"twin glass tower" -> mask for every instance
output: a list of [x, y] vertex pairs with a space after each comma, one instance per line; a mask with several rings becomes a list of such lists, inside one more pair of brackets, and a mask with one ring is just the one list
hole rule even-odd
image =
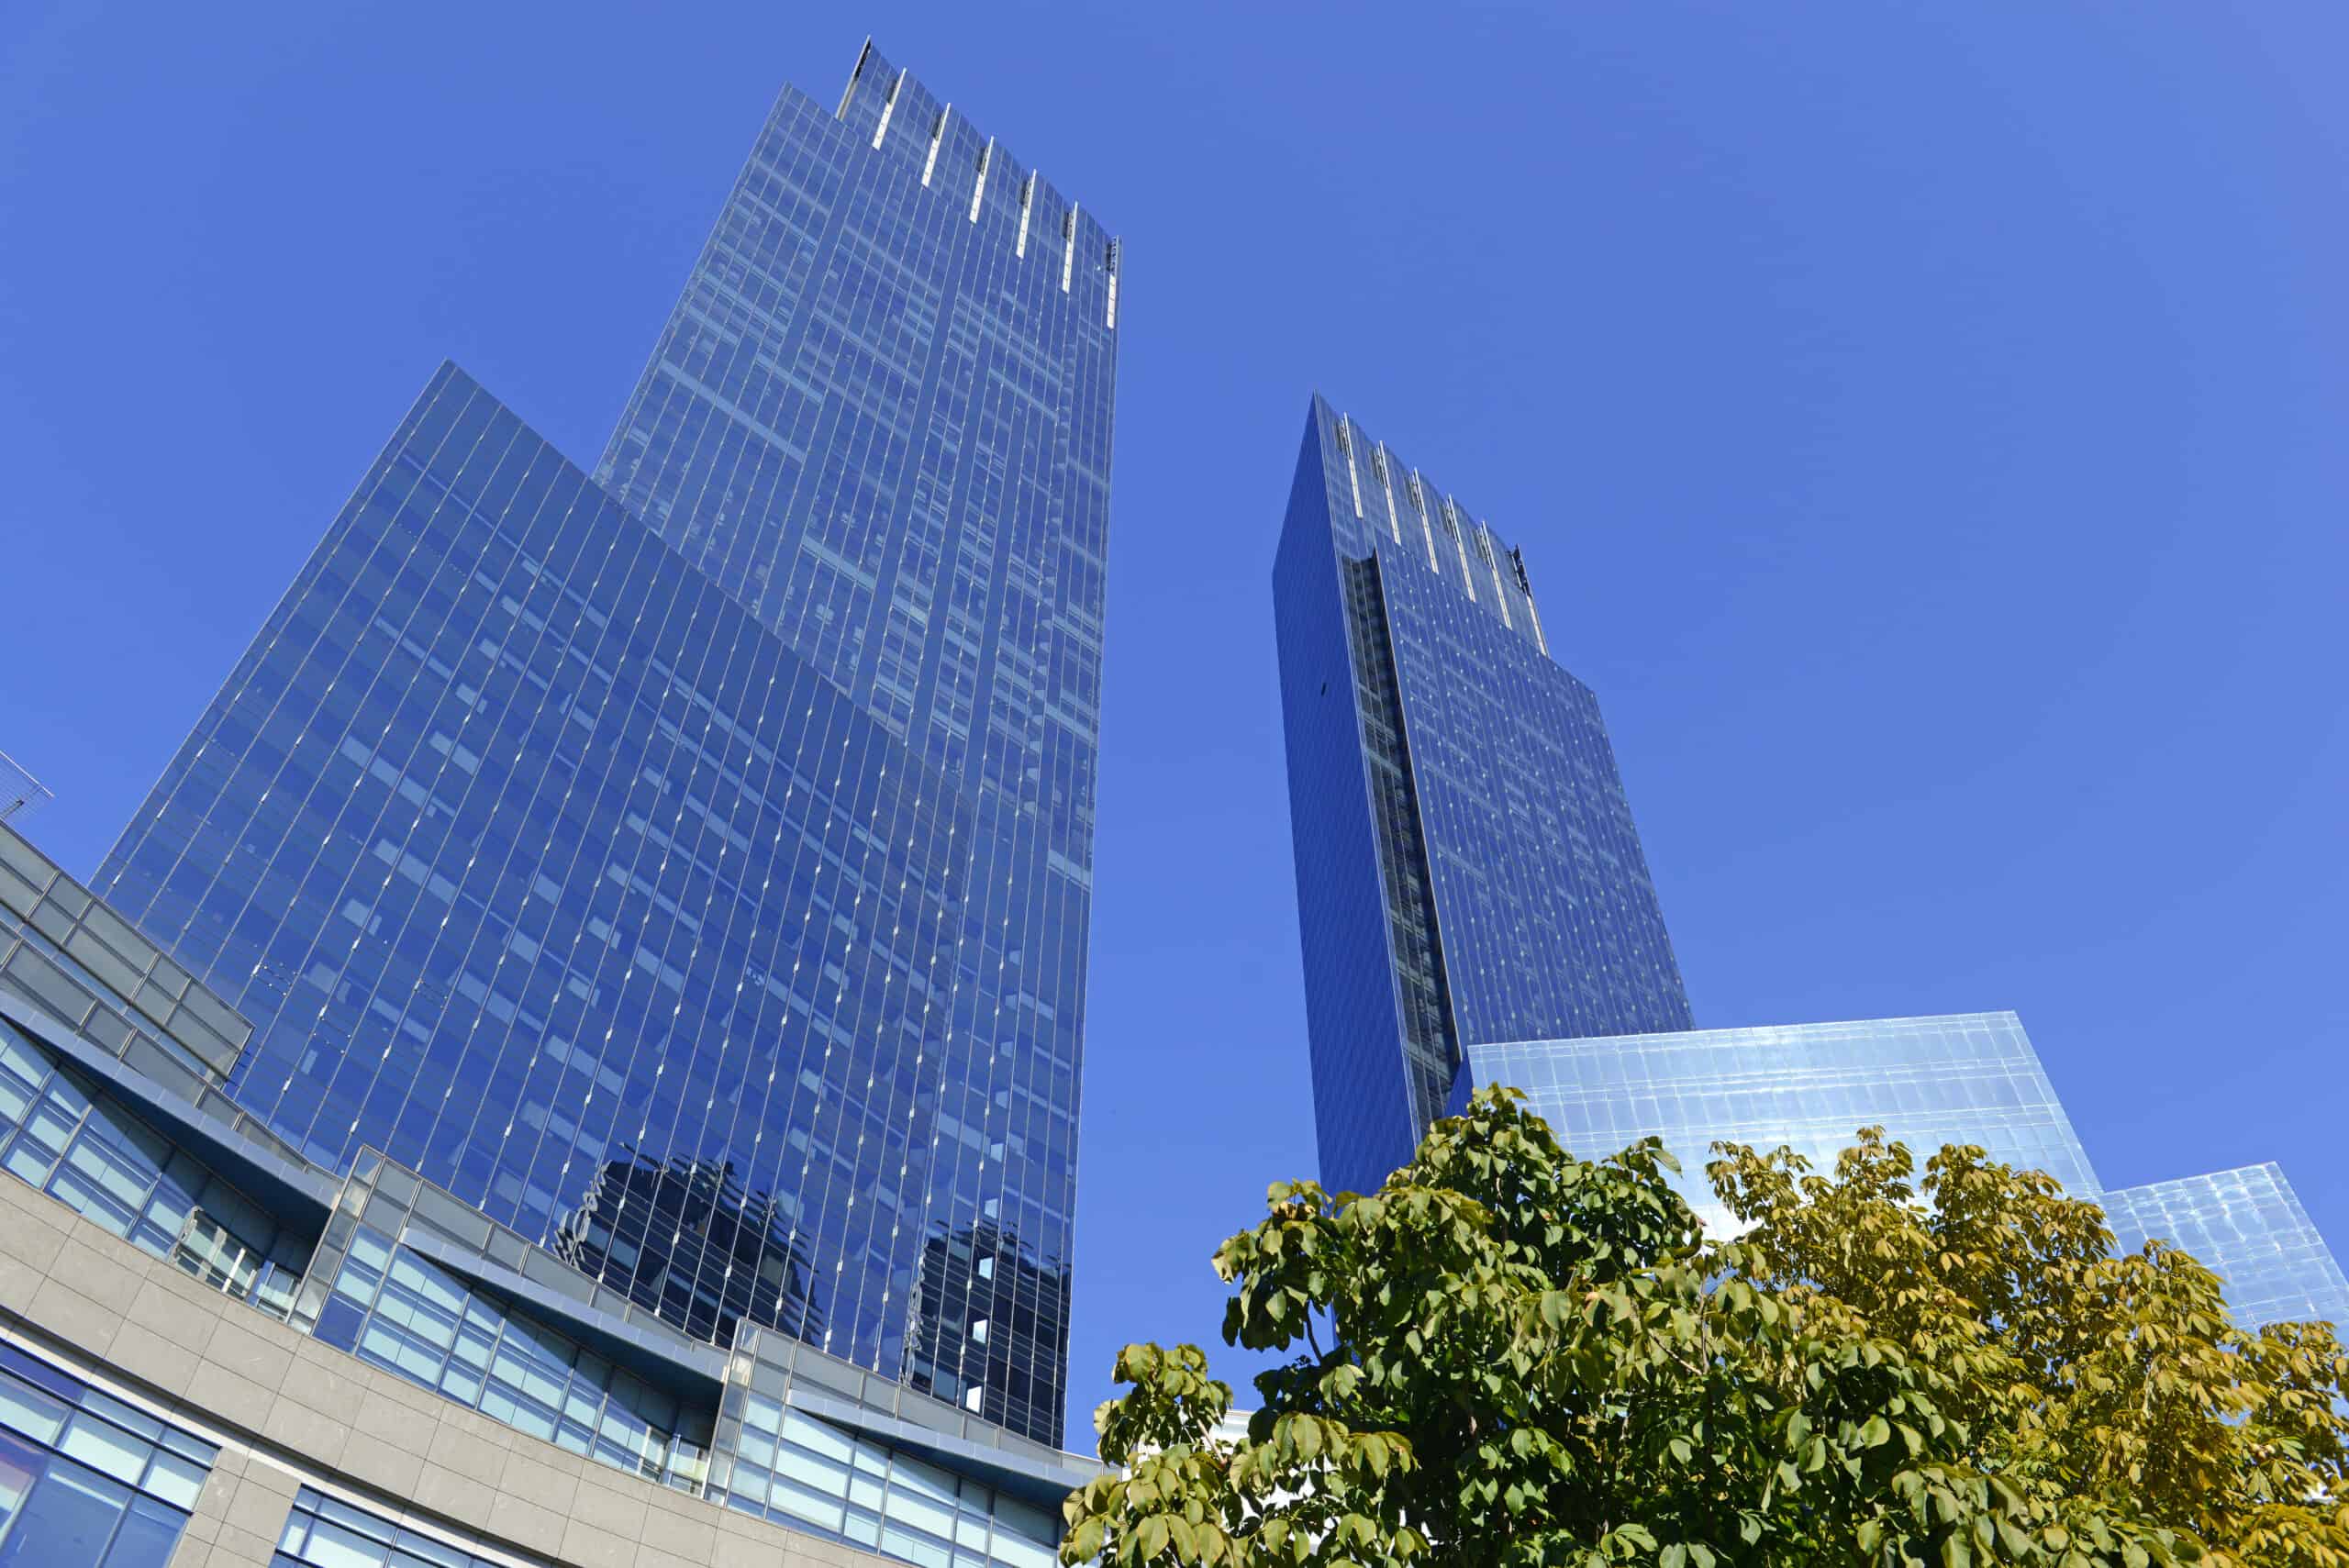
[[[786, 90], [769, 117], [598, 463], [578, 468], [454, 365], [435, 373], [106, 860], [96, 890], [253, 1023], [228, 1092], [301, 1156], [347, 1176], [375, 1149], [696, 1340], [773, 1329], [1043, 1444], [1061, 1441], [1099, 711], [1120, 248], [1096, 217], [867, 46], [836, 108]], [[1664, 1132], [1692, 1155], [1712, 1136], [1830, 1146], [1866, 1120], [1921, 1140], [1963, 1136], [2099, 1190], [2033, 1052], [2010, 1016], [1697, 1032], [1596, 697], [1555, 662], [1522, 558], [1451, 494], [1317, 397], [1274, 573], [1320, 1159], [1332, 1186], [1374, 1187], [1472, 1083], [1517, 1082], [1578, 1146]], [[2349, 1290], [2272, 1166], [2107, 1197], [2124, 1226], [2164, 1227], [2258, 1285], [2256, 1312], [2349, 1317]]]
[[575, 467], [456, 367], [436, 373], [106, 861], [96, 888], [256, 1023], [231, 1093], [309, 1158], [337, 1170], [377, 1148], [689, 1332], [725, 1346], [742, 1324], [774, 1327], [1046, 1443], [1061, 1438], [1099, 706], [1119, 252], [1097, 218], [867, 46], [837, 110], [787, 91], [772, 112], [594, 473]]

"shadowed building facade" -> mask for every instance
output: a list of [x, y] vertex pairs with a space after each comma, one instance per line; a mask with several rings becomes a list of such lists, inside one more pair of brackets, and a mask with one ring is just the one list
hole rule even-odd
[[[974, 1309], [917, 1286], [925, 1245], [988, 1226], [1064, 1275], [1073, 1213], [1107, 535], [1118, 247], [1091, 217], [867, 47], [836, 109], [786, 89], [769, 117], [592, 480], [452, 366], [437, 373], [107, 857], [96, 886], [255, 1024], [230, 1092], [310, 1160], [339, 1170], [372, 1145], [540, 1242], [573, 1219], [573, 1256], [696, 1333], [759, 1321], [1050, 1442], [1059, 1440], [1067, 1328], [1064, 1286], [1019, 1346], [959, 1335], [953, 1361], [907, 1351], [915, 1301], [957, 1325]], [[709, 1172], [730, 1171], [762, 1212], [719, 1244], [660, 1219], [699, 1208]]]

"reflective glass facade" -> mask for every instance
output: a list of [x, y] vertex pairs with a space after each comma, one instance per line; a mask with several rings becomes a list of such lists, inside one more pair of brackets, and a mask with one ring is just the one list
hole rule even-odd
[[217, 1445], [155, 1418], [6, 1343], [0, 1343], [0, 1568], [165, 1568], [217, 1456]]
[[[407, 1169], [366, 1151], [340, 1175], [311, 1164], [191, 1068], [222, 1042], [248, 1040], [251, 1027], [6, 826], [0, 825], [0, 1208], [63, 1207], [228, 1296], [529, 1437], [655, 1484], [926, 1562], [940, 1547], [926, 1506], [942, 1474], [954, 1514], [947, 1542], [999, 1560], [1024, 1549], [1052, 1554], [1058, 1498], [1090, 1474], [1066, 1454], [914, 1387], [900, 1374], [865, 1371], [807, 1343], [808, 1327], [756, 1328], [775, 1301], [809, 1302], [806, 1281], [740, 1266], [775, 1238], [777, 1209], [746, 1198], [732, 1167], [610, 1161], [551, 1248], [540, 1247]], [[952, 1364], [965, 1353], [953, 1336], [933, 1337], [940, 1297], [974, 1304], [959, 1335], [1019, 1357], [1041, 1348], [1002, 1342], [1034, 1330], [1038, 1307], [1066, 1276], [1026, 1267], [1009, 1237], [986, 1228], [927, 1244], [918, 1269], [914, 1363]], [[857, 1513], [809, 1517], [774, 1471], [776, 1450], [748, 1419], [782, 1406], [814, 1407], [878, 1474], [904, 1472], [882, 1534]], [[350, 1531], [393, 1555], [458, 1550], [408, 1516], [354, 1526], [329, 1498], [289, 1523], [289, 1552], [360, 1551]], [[660, 1286], [714, 1251], [735, 1259], [736, 1271], [708, 1305], [740, 1314], [724, 1354], [652, 1310], [677, 1305]], [[617, 1287], [594, 1277], [607, 1262], [573, 1250], [621, 1251], [645, 1242], [643, 1225], [675, 1227], [669, 1274]], [[0, 1225], [3, 1275], [25, 1296], [16, 1260], [57, 1262], [52, 1224]], [[91, 1305], [74, 1330], [103, 1329], [108, 1314]], [[123, 989], [70, 955], [86, 951]], [[169, 1031], [214, 1018], [184, 1040]]]
[[2050, 1173], [2075, 1195], [2094, 1195], [2099, 1189], [2094, 1172], [2016, 1014], [1994, 1013], [1523, 1042], [1470, 1048], [1474, 1083], [1521, 1087], [1566, 1147], [1585, 1158], [1609, 1154], [1643, 1137], [1661, 1137], [1684, 1167], [1675, 1184], [1711, 1225], [1728, 1223], [1703, 1176], [1709, 1145], [1716, 1140], [1743, 1142], [1767, 1151], [1786, 1144], [1827, 1170], [1860, 1127], [1880, 1126], [1922, 1157], [1947, 1143], [1978, 1143], [1996, 1160]]
[[1050, 1568], [1056, 1562], [1060, 1524], [1051, 1511], [1007, 1496], [970, 1476], [961, 1476], [755, 1394], [747, 1396], [724, 1498], [729, 1506], [886, 1553], [925, 1568]]
[[2264, 1164], [2105, 1192], [2100, 1198], [2121, 1247], [2132, 1250], [2151, 1239], [2164, 1239], [2186, 1250], [2221, 1276], [2232, 1314], [2239, 1324], [2253, 1326], [2277, 1321], [2323, 1320], [2349, 1329], [2349, 1282], [2277, 1164]]
[[596, 471], [598, 481], [930, 762], [1037, 823], [1079, 887], [1089, 862], [1108, 504], [1117, 243], [1087, 212], [868, 46], [836, 115], [786, 91], [761, 135]]
[[[1104, 591], [1118, 249], [1096, 221], [868, 49], [837, 111], [787, 89], [771, 115], [604, 458], [599, 487], [452, 366], [438, 373], [106, 860], [98, 888], [255, 1024], [229, 1090], [310, 1159], [340, 1170], [373, 1145], [690, 1331], [725, 1344], [741, 1323], [768, 1323], [1043, 1441], [1060, 1437]], [[971, 1335], [996, 1306], [973, 1279], [943, 1291], [922, 1270], [926, 1249], [985, 1233], [1050, 1289], [1023, 1335]], [[721, 1235], [662, 1221], [706, 1217]]]
[[1521, 557], [1447, 492], [1317, 397], [1311, 409], [1273, 574], [1320, 1160], [1325, 1183], [1366, 1189], [1404, 1161], [1444, 1104], [1464, 1049], [1483, 1042], [1688, 1029], [1690, 1011], [1596, 696], [1553, 660]]

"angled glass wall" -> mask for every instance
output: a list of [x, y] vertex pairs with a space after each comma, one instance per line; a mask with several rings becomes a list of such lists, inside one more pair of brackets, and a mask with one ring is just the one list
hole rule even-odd
[[[108, 863], [115, 898], [255, 1024], [230, 1090], [314, 1162], [340, 1171], [372, 1144], [532, 1240], [551, 1243], [625, 1150], [682, 1174], [729, 1165], [773, 1207], [774, 1223], [736, 1247], [602, 1259], [605, 1280], [624, 1291], [650, 1273], [659, 1300], [756, 1301], [727, 1271], [764, 1266], [766, 1246], [815, 1261], [811, 1311], [778, 1315], [848, 1360], [901, 1375], [922, 1242], [992, 1219], [1054, 1260], [1064, 1256], [1073, 1165], [1076, 1035], [1027, 985], [1082, 942], [1082, 924], [1007, 940], [999, 894], [1055, 880], [1035, 825], [973, 795], [921, 760], [452, 366], [442, 369], [357, 491]], [[1056, 1435], [1063, 1322], [1033, 1364], [976, 1354], [953, 1368], [949, 1398], [978, 1386], [989, 1418]], [[679, 1295], [674, 1262], [712, 1273]]]
[[133, 1114], [90, 1076], [61, 1062], [32, 1036], [0, 1017], [0, 1168], [151, 1254], [173, 1262], [201, 1282], [283, 1319], [288, 1315], [309, 1253], [311, 1235], [281, 1224], [276, 1217]]
[[[952, 1028], [996, 1047], [1006, 1066], [1039, 1051], [1048, 1072], [983, 1071], [947, 1090], [940, 1126], [963, 1147], [952, 1158], [1030, 1164], [1030, 1215], [978, 1208], [947, 1229], [1008, 1228], [1064, 1283], [1097, 770], [1120, 247], [1091, 211], [867, 44], [836, 108], [786, 90], [757, 139], [596, 471], [597, 480], [977, 806], [981, 824], [952, 842], [970, 895], [950, 977], [970, 1011]], [[983, 1348], [963, 1331], [989, 1309], [984, 1298], [923, 1292], [919, 1338], [961, 1341], [953, 1360], [907, 1351], [909, 1382], [1031, 1432], [1056, 1431], [1065, 1310], [1045, 1318], [1034, 1354]], [[1049, 1388], [1030, 1369], [1053, 1366]]]
[[[763, 1268], [741, 1295], [692, 1296], [693, 1304], [743, 1307], [724, 1354], [657, 1314], [674, 1300], [598, 1282], [569, 1245], [637, 1246], [692, 1265], [717, 1252], [735, 1262], [775, 1240], [772, 1207], [744, 1195], [730, 1168], [608, 1162], [598, 1195], [547, 1250], [370, 1149], [339, 1179], [292, 1151], [209, 1084], [191, 1095], [184, 1071], [215, 1039], [245, 1040], [250, 1027], [10, 829], [1, 828], [0, 942], [39, 933], [52, 948], [14, 951], [74, 967], [40, 970], [37, 987], [0, 964], [0, 1204], [61, 1205], [254, 1308], [527, 1435], [685, 1493], [709, 1495], [761, 1513], [772, 1504], [723, 1490], [756, 1402], [816, 1407], [886, 1468], [900, 1458], [907, 1483], [889, 1530], [852, 1538], [924, 1562], [940, 1543], [923, 1529], [922, 1498], [943, 1485], [956, 1509], [950, 1544], [984, 1544], [990, 1529], [1049, 1558], [1058, 1533], [1052, 1505], [1091, 1473], [1061, 1451], [988, 1420], [971, 1400], [951, 1403], [805, 1343], [806, 1323], [779, 1331], [756, 1326]], [[985, 1304], [969, 1334], [983, 1346], [1028, 1333], [1057, 1273], [1037, 1274], [1001, 1233], [985, 1229], [925, 1248], [916, 1322], [932, 1323], [931, 1297], [964, 1290]], [[458, 1538], [354, 1513], [329, 1498], [289, 1520], [283, 1551], [297, 1554], [378, 1553], [388, 1562], [458, 1551]], [[166, 1539], [115, 1513], [79, 1511], [92, 1486], [76, 1482], [50, 1497], [95, 1562], [117, 1540], [127, 1563]], [[67, 1472], [42, 1459], [0, 1479], [0, 1540], [58, 1545], [51, 1527], [18, 1507], [29, 1485]], [[684, 1177], [651, 1215], [693, 1238], [663, 1248], [632, 1229], [598, 1239], [605, 1217], [633, 1214], [650, 1174]], [[147, 1036], [116, 1027], [125, 1014], [188, 1021], [199, 1011], [222, 1018], [227, 1035], [200, 1034], [139, 1063]], [[63, 954], [87, 932], [104, 932], [118, 976], [139, 982], [138, 1004]], [[794, 1518], [851, 1540], [861, 1520]], [[920, 1357], [956, 1363], [963, 1352], [923, 1339]], [[118, 1479], [168, 1483], [173, 1460]], [[65, 1458], [95, 1454], [85, 1431], [65, 1442]], [[1041, 1348], [1002, 1345], [1015, 1362]], [[15, 1422], [32, 1440], [57, 1434]]]
[[2278, 1166], [2272, 1162], [2104, 1192], [2100, 1199], [2121, 1248], [2132, 1250], [2155, 1238], [2181, 1247], [2221, 1275], [2231, 1312], [2240, 1325], [2254, 1327], [2271, 1322], [2322, 1320], [2349, 1330], [2349, 1282]]
[[359, 1507], [305, 1485], [298, 1491], [280, 1535], [270, 1568], [506, 1568], [507, 1555], [485, 1544], [481, 1554], [451, 1543], [445, 1528], [430, 1535], [373, 1509]]
[[315, 1330], [316, 1337], [514, 1428], [603, 1463], [685, 1491], [698, 1494], [704, 1485], [713, 1419], [553, 1329], [510, 1309], [508, 1304], [418, 1256], [381, 1232], [362, 1225], [352, 1234]]
[[[372, 1142], [536, 1237], [573, 1225], [573, 1257], [715, 1340], [746, 1319], [783, 1326], [1028, 1434], [1058, 1439], [1065, 1313], [1016, 1352], [963, 1336], [952, 1362], [907, 1353], [915, 1261], [926, 1240], [996, 1226], [1064, 1274], [1074, 1182], [1105, 579], [1119, 247], [1093, 217], [867, 47], [837, 109], [786, 88], [768, 117], [603, 457], [594, 485], [452, 371], [441, 373], [109, 855], [99, 887], [231, 996], [261, 1030], [234, 1091], [312, 1158], [338, 1166]], [[708, 1173], [728, 1171], [763, 1222], [727, 1245], [654, 1257], [631, 1220], [690, 1207]], [[925, 1343], [974, 1317], [972, 1302], [921, 1294]]]
[[719, 1495], [729, 1506], [902, 1559], [924, 1568], [1049, 1568], [1056, 1562], [1061, 1526], [1051, 1512], [987, 1486], [755, 1394], [745, 1397], [740, 1436]]
[[1569, 1151], [1586, 1158], [1611, 1153], [1643, 1137], [1660, 1137], [1684, 1167], [1675, 1183], [1711, 1227], [1730, 1225], [1702, 1173], [1713, 1141], [1744, 1142], [1766, 1151], [1785, 1144], [1827, 1170], [1861, 1127], [1880, 1126], [1922, 1159], [1947, 1143], [1978, 1144], [1994, 1159], [2053, 1174], [2074, 1195], [2094, 1196], [2101, 1188], [2017, 1015], [1992, 1013], [1508, 1043], [1470, 1048], [1474, 1083], [1520, 1087]]

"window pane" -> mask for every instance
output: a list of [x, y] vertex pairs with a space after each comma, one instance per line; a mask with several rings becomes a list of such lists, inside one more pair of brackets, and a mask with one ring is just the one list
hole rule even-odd
[[72, 1418], [61, 1446], [62, 1451], [118, 1480], [136, 1483], [145, 1470], [151, 1446], [84, 1412]]
[[23, 1507], [26, 1499], [46, 1468], [47, 1460], [37, 1451], [0, 1433], [0, 1543], [9, 1538], [9, 1523]]
[[320, 1519], [312, 1525], [304, 1560], [318, 1568], [384, 1568], [391, 1550], [384, 1543], [371, 1540], [341, 1525]]
[[944, 1543], [892, 1523], [885, 1523], [881, 1542], [882, 1551], [914, 1562], [919, 1568], [948, 1568], [950, 1553]]
[[7, 1539], [0, 1561], [12, 1568], [45, 1568], [99, 1563], [132, 1494], [71, 1463], [52, 1463], [46, 1477], [32, 1490]]
[[845, 1496], [849, 1473], [846, 1465], [808, 1454], [787, 1445], [775, 1462], [779, 1471], [794, 1479], [829, 1495]]
[[769, 1505], [774, 1508], [827, 1529], [837, 1531], [841, 1529], [842, 1506], [839, 1500], [792, 1482], [778, 1478], [772, 1486]]
[[105, 1560], [105, 1568], [165, 1568], [184, 1524], [185, 1515], [144, 1497], [134, 1500]]
[[0, 1421], [42, 1442], [54, 1442], [64, 1425], [70, 1409], [63, 1402], [11, 1377], [0, 1373]]
[[206, 1477], [206, 1468], [192, 1461], [168, 1452], [158, 1452], [146, 1478], [145, 1490], [182, 1508], [193, 1509]]

